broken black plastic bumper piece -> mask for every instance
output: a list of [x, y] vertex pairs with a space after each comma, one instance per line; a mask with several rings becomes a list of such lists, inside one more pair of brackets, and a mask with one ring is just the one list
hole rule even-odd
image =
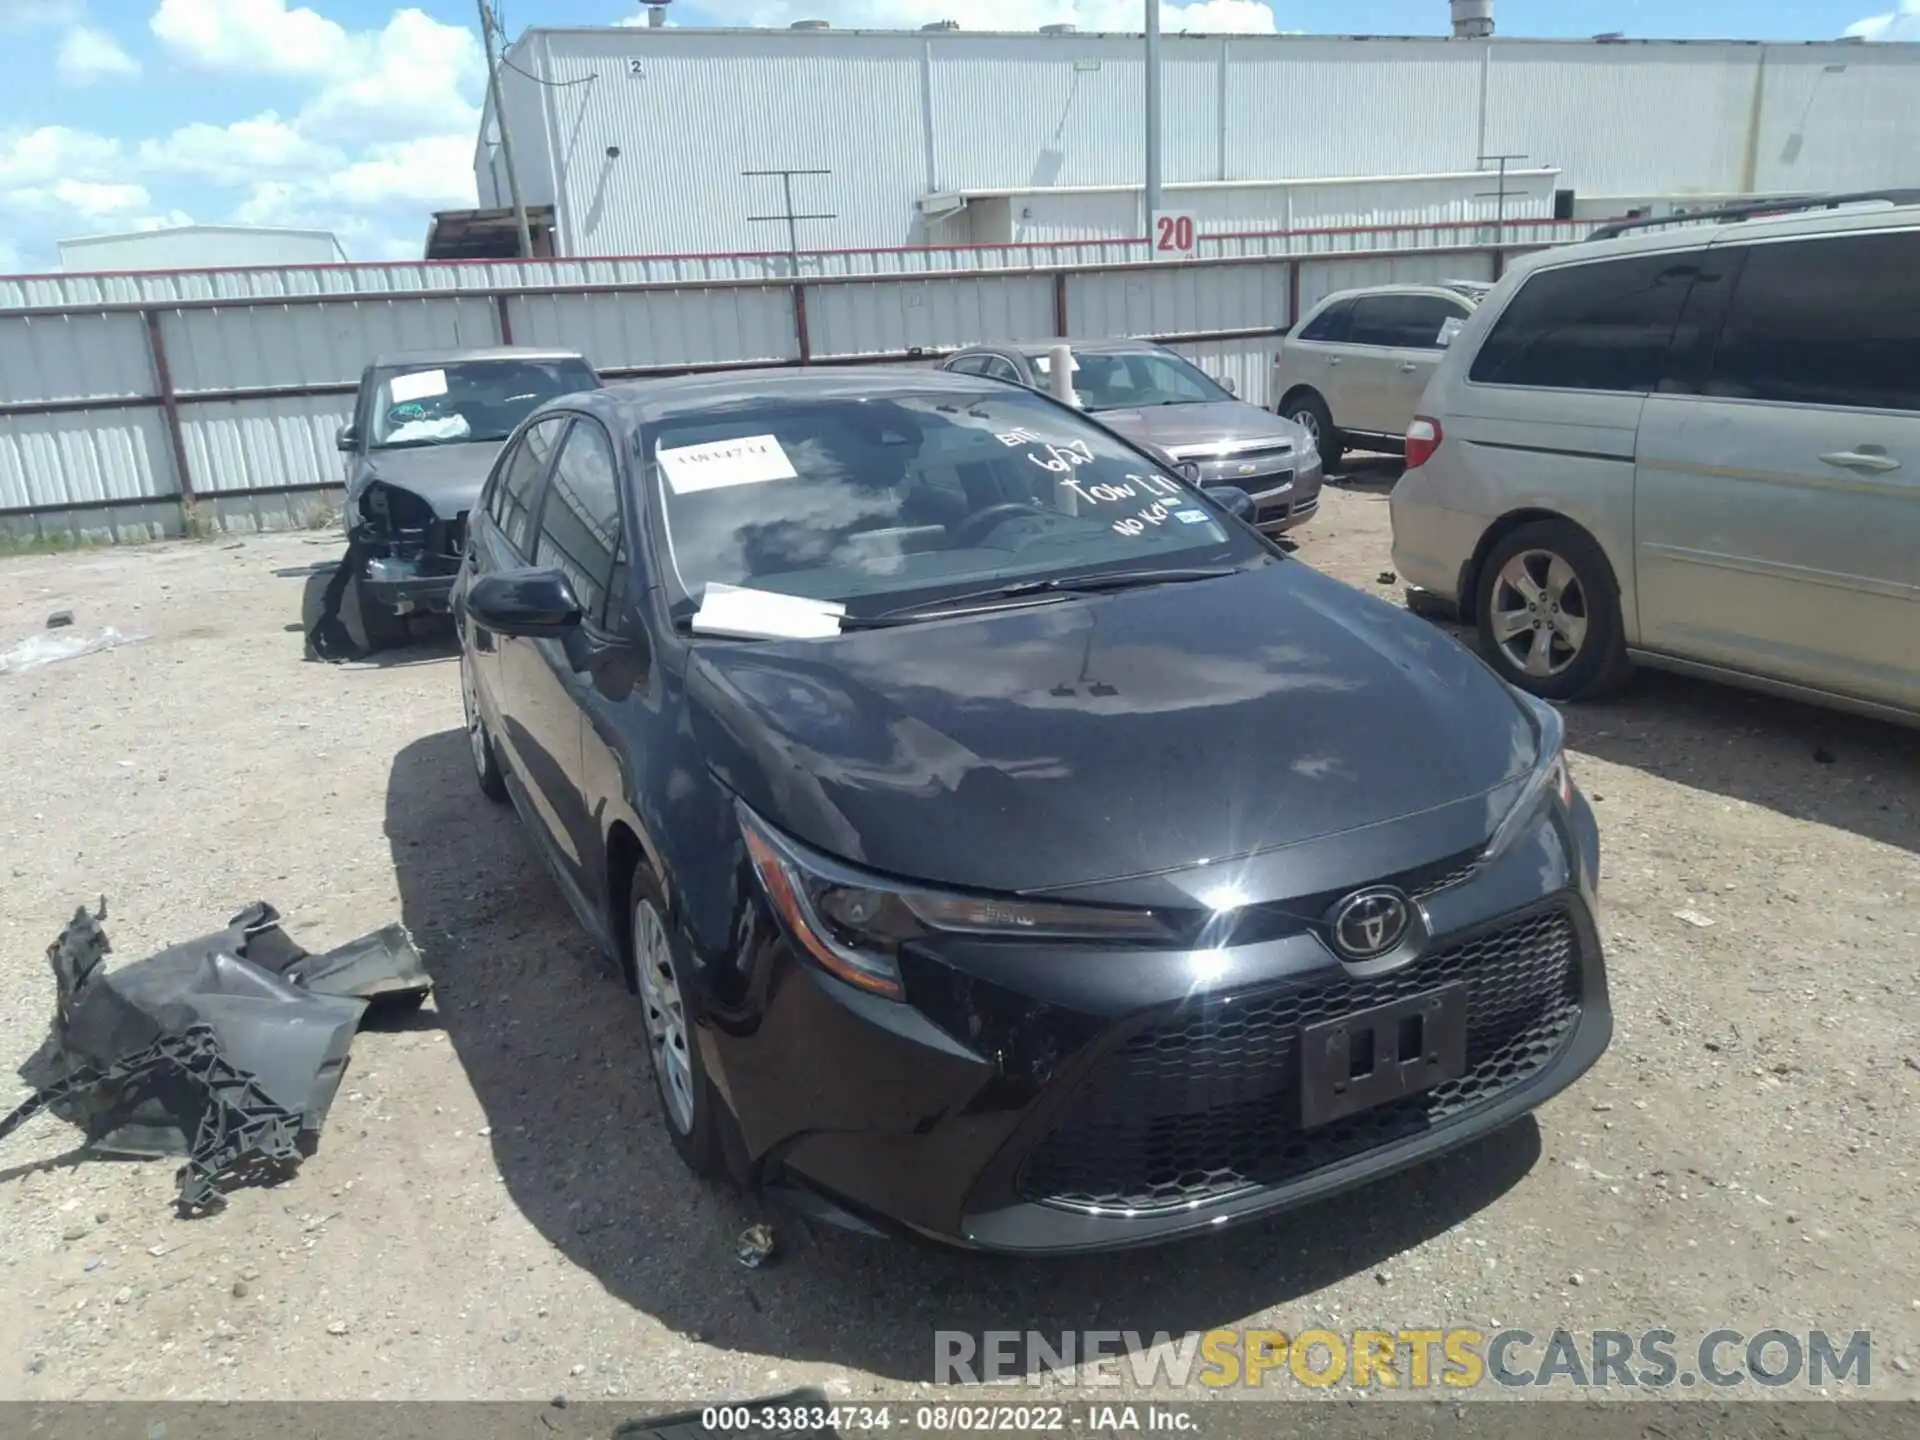
[[41, 1111], [50, 1109], [83, 1128], [91, 1151], [138, 1155], [184, 1155], [178, 1203], [189, 1214], [220, 1205], [226, 1188], [262, 1170], [284, 1170], [313, 1151], [344, 1072], [353, 1037], [370, 1008], [418, 1005], [431, 992], [432, 980], [404, 928], [394, 924], [324, 953], [308, 952], [287, 936], [272, 905], [256, 901], [221, 931], [169, 947], [146, 959], [108, 972], [104, 900], [96, 913], [81, 908], [48, 951], [59, 994], [51, 1037], [20, 1071], [37, 1092], [0, 1122], [0, 1140]]

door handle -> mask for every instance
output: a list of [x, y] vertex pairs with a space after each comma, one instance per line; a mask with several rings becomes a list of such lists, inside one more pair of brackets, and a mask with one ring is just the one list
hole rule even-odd
[[1418, 369], [1416, 362], [1408, 361], [1403, 361], [1398, 368], [1404, 373], [1412, 373]]
[[1863, 444], [1850, 451], [1829, 452], [1819, 456], [1822, 462], [1837, 467], [1867, 473], [1887, 473], [1901, 468], [1901, 462], [1887, 455], [1884, 447], [1876, 444]]
[[1342, 362], [1342, 357], [1336, 356], [1328, 357], [1327, 363], [1331, 367], [1338, 367]]

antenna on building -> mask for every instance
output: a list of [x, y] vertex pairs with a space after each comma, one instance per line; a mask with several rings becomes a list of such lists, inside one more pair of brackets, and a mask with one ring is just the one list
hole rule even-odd
[[792, 275], [798, 276], [798, 235], [797, 222], [804, 220], [830, 220], [838, 218], [836, 213], [827, 212], [799, 213], [794, 210], [793, 181], [794, 176], [830, 176], [833, 172], [828, 169], [768, 168], [741, 171], [743, 177], [758, 177], [777, 176], [781, 178], [784, 207], [781, 214], [751, 215], [747, 217], [749, 223], [784, 222], [788, 233], [788, 251]]

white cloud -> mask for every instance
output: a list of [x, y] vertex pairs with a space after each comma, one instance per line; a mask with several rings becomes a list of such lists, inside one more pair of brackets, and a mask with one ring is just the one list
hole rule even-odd
[[321, 75], [346, 62], [350, 46], [347, 30], [306, 7], [287, 8], [283, 0], [163, 0], [149, 22], [154, 36], [182, 58], [208, 69], [293, 75]]
[[1858, 37], [1875, 42], [1920, 42], [1920, 0], [1902, 0], [1896, 11], [1866, 18], [1847, 27], [1843, 34], [1849, 37]]
[[[331, 229], [354, 258], [417, 257], [430, 211], [474, 204], [473, 159], [485, 65], [477, 33], [406, 5], [366, 30], [350, 28], [326, 14], [332, 0], [153, 0], [151, 32], [173, 60], [201, 73], [202, 119], [167, 132], [120, 139], [60, 126], [0, 130], [0, 214], [14, 214], [6, 262], [52, 266], [56, 240], [84, 233], [190, 223], [184, 204], [199, 221]], [[0, 28], [30, 28], [49, 36], [68, 79], [127, 74], [135, 61], [87, 21], [83, 0], [0, 0]], [[220, 115], [222, 88], [211, 80], [247, 77], [276, 86], [275, 108], [232, 120]]]
[[56, 59], [56, 68], [61, 77], [70, 84], [87, 85], [104, 78], [133, 76], [140, 72], [139, 63], [107, 32], [86, 24], [78, 24], [67, 30], [62, 40]]

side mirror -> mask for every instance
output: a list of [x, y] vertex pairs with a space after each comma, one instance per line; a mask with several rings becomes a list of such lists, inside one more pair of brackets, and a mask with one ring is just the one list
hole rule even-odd
[[501, 635], [528, 638], [562, 638], [578, 628], [583, 620], [583, 610], [566, 575], [557, 569], [520, 568], [486, 575], [474, 581], [465, 596], [465, 609], [482, 627]]
[[358, 448], [359, 436], [355, 426], [350, 424], [340, 427], [336, 434], [336, 448], [343, 452], [349, 452]]
[[1255, 512], [1254, 502], [1248, 492], [1237, 487], [1225, 486], [1206, 487], [1204, 493], [1211, 499], [1239, 519], [1251, 521]]
[[1235, 380], [1230, 376], [1219, 377], [1218, 383], [1230, 394], [1237, 394], [1237, 385]]

